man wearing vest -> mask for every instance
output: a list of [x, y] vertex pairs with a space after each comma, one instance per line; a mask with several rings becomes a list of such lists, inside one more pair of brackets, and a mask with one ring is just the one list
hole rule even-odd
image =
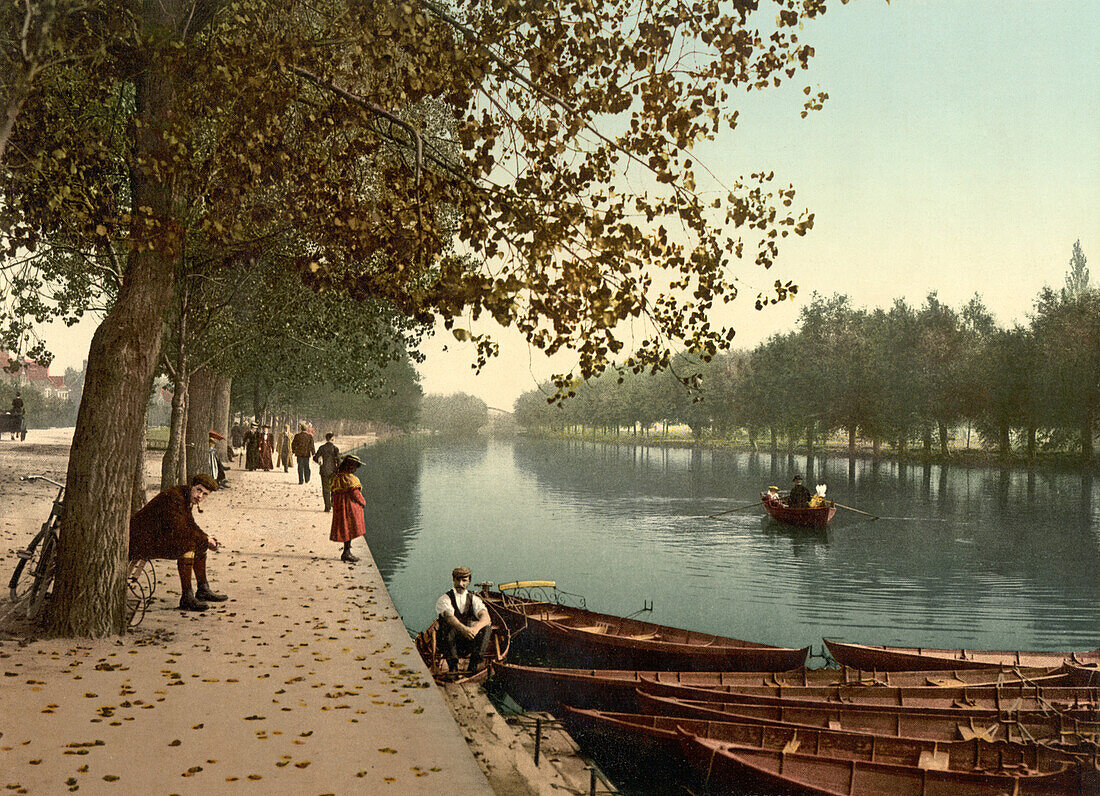
[[469, 655], [468, 672], [475, 672], [486, 655], [491, 637], [491, 621], [487, 610], [481, 599], [468, 591], [472, 574], [469, 568], [461, 566], [454, 569], [452, 573], [453, 588], [440, 597], [436, 604], [436, 609], [439, 619], [439, 634], [437, 641], [451, 673], [458, 673], [459, 657]]

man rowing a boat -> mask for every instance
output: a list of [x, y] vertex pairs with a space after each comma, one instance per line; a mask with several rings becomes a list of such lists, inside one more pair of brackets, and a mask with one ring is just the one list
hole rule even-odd
[[793, 479], [793, 484], [787, 501], [787, 505], [792, 508], [803, 508], [808, 507], [811, 499], [811, 494], [808, 489], [803, 484], [801, 475], [796, 474]]
[[476, 672], [487, 652], [491, 637], [491, 621], [486, 607], [480, 598], [468, 591], [472, 575], [471, 570], [463, 565], [452, 570], [453, 588], [440, 597], [436, 604], [440, 634], [438, 638], [439, 648], [447, 663], [449, 672], [457, 674], [460, 657], [469, 656], [468, 672]]

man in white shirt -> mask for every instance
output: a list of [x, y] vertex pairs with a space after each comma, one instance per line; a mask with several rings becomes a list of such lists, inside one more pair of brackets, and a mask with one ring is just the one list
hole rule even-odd
[[476, 672], [487, 652], [491, 637], [491, 622], [487, 609], [481, 599], [468, 591], [472, 575], [471, 570], [463, 565], [452, 570], [453, 588], [437, 599], [436, 608], [439, 619], [439, 630], [437, 641], [451, 673], [458, 673], [459, 657], [469, 656], [468, 672]]

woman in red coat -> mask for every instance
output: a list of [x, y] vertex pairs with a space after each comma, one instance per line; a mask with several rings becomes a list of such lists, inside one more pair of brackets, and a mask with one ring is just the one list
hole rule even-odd
[[341, 460], [332, 484], [333, 511], [330, 540], [343, 542], [342, 561], [353, 563], [360, 560], [350, 552], [351, 541], [365, 534], [364, 506], [365, 502], [361, 490], [361, 483], [354, 473], [361, 466], [361, 461], [353, 455], [348, 455]]

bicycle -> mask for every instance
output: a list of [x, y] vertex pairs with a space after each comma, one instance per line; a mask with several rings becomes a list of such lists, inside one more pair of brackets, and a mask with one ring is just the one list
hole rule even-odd
[[11, 601], [26, 604], [26, 617], [34, 622], [39, 619], [47, 603], [56, 571], [57, 544], [64, 502], [65, 485], [44, 476], [26, 476], [19, 479], [26, 482], [44, 481], [59, 488], [50, 513], [40, 530], [25, 549], [16, 552], [18, 561], [9, 583]]

